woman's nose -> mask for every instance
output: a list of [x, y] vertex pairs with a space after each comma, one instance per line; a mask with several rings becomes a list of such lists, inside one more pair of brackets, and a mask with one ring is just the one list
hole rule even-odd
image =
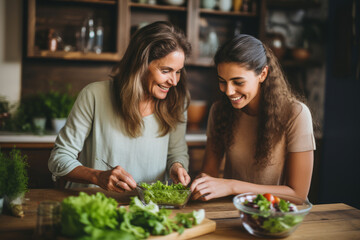
[[235, 92], [234, 88], [231, 84], [227, 84], [225, 93], [226, 93], [227, 96], [230, 96], [234, 94]]
[[176, 86], [178, 82], [177, 77], [177, 75], [175, 71], [174, 73], [170, 75], [170, 77], [168, 81], [172, 86]]

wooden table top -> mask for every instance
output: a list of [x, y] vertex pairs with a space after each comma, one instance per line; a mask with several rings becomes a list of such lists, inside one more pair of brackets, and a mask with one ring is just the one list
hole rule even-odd
[[[343, 240], [348, 239], [360, 239], [360, 210], [341, 203], [331, 204], [314, 205], [309, 214], [305, 217], [304, 221], [293, 234], [285, 239], [339, 239]], [[88, 189], [31, 189], [25, 196], [24, 208], [25, 218], [19, 218], [7, 215], [0, 215], [0, 239], [30, 239], [36, 227], [36, 213], [38, 204], [42, 201], [49, 200], [62, 201], [64, 198], [72, 195], [77, 196], [80, 191], [89, 193], [103, 192], [109, 197], [113, 197], [121, 204], [127, 205], [129, 202], [129, 197], [136, 194], [134, 191], [126, 194], [121, 194], [105, 191], [99, 188], [92, 188]], [[220, 240], [241, 239], [260, 239], [249, 234], [242, 227], [238, 212], [232, 202], [232, 197], [226, 197], [205, 202], [199, 201], [190, 201], [186, 207], [182, 209], [173, 211], [189, 212], [203, 208], [206, 212], [206, 217], [215, 221], [217, 225], [215, 232], [195, 238], [196, 239], [216, 239]]]

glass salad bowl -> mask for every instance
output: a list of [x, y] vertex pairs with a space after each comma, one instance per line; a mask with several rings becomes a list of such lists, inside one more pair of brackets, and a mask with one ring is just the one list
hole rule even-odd
[[301, 223], [306, 215], [308, 214], [312, 207], [312, 204], [307, 200], [285, 195], [277, 194], [273, 195], [268, 193], [266, 194], [245, 193], [237, 195], [233, 199], [233, 203], [239, 211], [243, 227], [252, 235], [260, 237], [281, 238], [289, 236]]
[[180, 184], [173, 184], [163, 183], [159, 181], [149, 184], [145, 183], [141, 183], [137, 185], [139, 185], [136, 189], [138, 193], [139, 198], [145, 206], [151, 201], [156, 204], [160, 207], [167, 208], [183, 208], [187, 203], [191, 195], [191, 192], [189, 188]]

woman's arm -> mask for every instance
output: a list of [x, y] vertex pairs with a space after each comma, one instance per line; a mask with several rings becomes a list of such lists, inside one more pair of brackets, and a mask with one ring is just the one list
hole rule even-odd
[[49, 169], [55, 178], [61, 178], [74, 182], [90, 184], [95, 184], [105, 189], [120, 192], [136, 187], [136, 183], [130, 174], [125, 171], [122, 167], [118, 166], [108, 171], [93, 170], [94, 160], [88, 159], [88, 166], [83, 166], [78, 159], [79, 152], [83, 150], [84, 143], [92, 130], [96, 113], [95, 104], [105, 104], [98, 100], [103, 98], [103, 95], [108, 93], [103, 89], [107, 89], [107, 85], [99, 82], [87, 86], [80, 92], [71, 112], [68, 117], [66, 124], [59, 134], [55, 142], [55, 146], [52, 152], [48, 162]]
[[[182, 182], [181, 183], [186, 186], [191, 180], [188, 174], [189, 159], [188, 150], [187, 144], [185, 139], [186, 129], [186, 122], [178, 123], [178, 124], [175, 130], [169, 134], [169, 142], [167, 160], [167, 171], [171, 179], [176, 183]], [[186, 112], [185, 115], [186, 118]]]
[[207, 174], [213, 177], [218, 177], [219, 171], [219, 169], [224, 153], [223, 151], [218, 151], [220, 152], [215, 151], [214, 147], [214, 142], [213, 138], [209, 137], [208, 137], [205, 150], [205, 155], [204, 160], [202, 166], [202, 172]]
[[215, 178], [205, 174], [201, 174], [200, 178], [195, 179], [190, 189], [193, 191], [193, 199], [209, 200], [215, 198], [231, 195], [234, 195], [247, 192], [264, 193], [268, 192], [274, 194], [284, 194], [302, 198], [305, 199], [308, 194], [310, 186], [313, 166], [313, 151], [305, 151], [307, 152], [288, 153], [287, 163], [285, 171], [286, 176], [286, 185], [263, 185], [250, 183], [237, 180], [229, 179]]
[[83, 166], [78, 166], [66, 175], [63, 178], [63, 179], [75, 182], [83, 183], [88, 184], [93, 184], [97, 185], [106, 190], [119, 192], [130, 191], [136, 187], [136, 183], [130, 174], [125, 171], [122, 167], [118, 166], [111, 170], [105, 171], [98, 170], [90, 168]]

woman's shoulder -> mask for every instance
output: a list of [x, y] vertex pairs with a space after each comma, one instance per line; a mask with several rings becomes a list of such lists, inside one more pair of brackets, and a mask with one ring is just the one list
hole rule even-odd
[[311, 117], [311, 113], [309, 107], [304, 103], [300, 101], [295, 101], [292, 106], [293, 106], [293, 112], [292, 117], [295, 118], [296, 118], [302, 115], [309, 116]]
[[111, 80], [107, 80], [105, 81], [101, 81], [90, 83], [83, 88], [79, 93], [77, 99], [77, 101], [82, 103], [87, 102], [92, 103], [96, 101], [103, 101], [106, 97], [111, 95]]
[[311, 126], [312, 126], [312, 119], [311, 112], [308, 106], [304, 103], [300, 101], [297, 101], [292, 104], [293, 108], [292, 115], [289, 122], [290, 126], [295, 125], [293, 124], [300, 123], [305, 124]]
[[100, 92], [109, 91], [111, 86], [112, 82], [111, 80], [102, 80], [104, 81], [99, 81], [90, 83], [83, 88], [82, 90], [83, 92], [96, 93]]

